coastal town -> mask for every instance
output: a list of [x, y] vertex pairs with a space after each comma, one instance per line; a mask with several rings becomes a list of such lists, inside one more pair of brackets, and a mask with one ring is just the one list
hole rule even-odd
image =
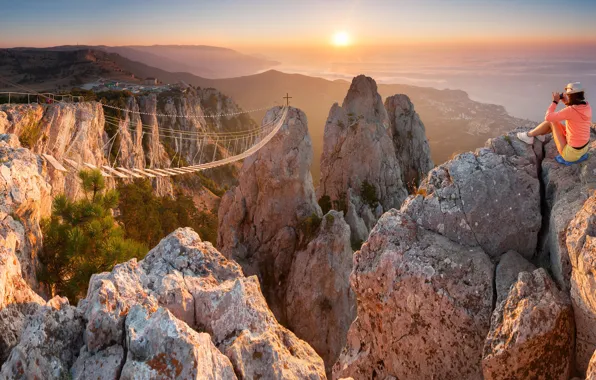
[[111, 79], [99, 78], [97, 81], [84, 84], [81, 88], [86, 90], [90, 90], [95, 92], [116, 91], [128, 91], [134, 94], [144, 93], [148, 92], [153, 93], [159, 93], [172, 90], [179, 90], [183, 92], [190, 87], [188, 84], [182, 81], [172, 84], [166, 84], [153, 77], [147, 77], [139, 83], [132, 83], [123, 81], [119, 81]]

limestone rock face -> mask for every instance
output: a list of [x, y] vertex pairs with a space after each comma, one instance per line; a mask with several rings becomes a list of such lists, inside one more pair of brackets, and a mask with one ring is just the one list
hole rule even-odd
[[546, 209], [546, 217], [547, 225], [543, 228], [547, 231], [542, 247], [542, 256], [544, 261], [549, 264], [554, 278], [560, 286], [566, 290], [570, 290], [570, 280], [572, 267], [565, 242], [565, 232], [568, 225], [596, 187], [596, 134], [592, 132], [592, 141], [589, 146], [589, 159], [582, 163], [570, 166], [563, 166], [556, 162], [554, 158], [558, 153], [552, 141], [545, 146], [545, 157], [542, 163], [542, 178], [544, 185]]
[[477, 379], [481, 377], [481, 359], [484, 340], [489, 329], [492, 305], [494, 268], [488, 256], [479, 249], [461, 246], [436, 233], [422, 229], [409, 216], [392, 209], [383, 215], [360, 251], [355, 254], [351, 281], [358, 300], [358, 317], [349, 330], [346, 346], [333, 370], [333, 378], [351, 377], [355, 379], [388, 378], [428, 379], [433, 378]]
[[[79, 303], [77, 311], [84, 317], [85, 325], [82, 334], [85, 343], [73, 368], [75, 376], [82, 376], [86, 368], [106, 368], [105, 373], [112, 373], [122, 367], [122, 376], [143, 373], [149, 378], [180, 378], [176, 374], [178, 370], [192, 378], [227, 378], [228, 358], [237, 377], [244, 378], [292, 378], [321, 378], [325, 375], [323, 362], [313, 349], [279, 324], [267, 306], [256, 277], [244, 277], [238, 264], [226, 259], [209, 243], [203, 243], [195, 232], [188, 229], [179, 229], [164, 239], [141, 261], [132, 260], [116, 266], [112, 272], [94, 275], [91, 280], [87, 297]], [[192, 330], [209, 334], [211, 342], [227, 359], [217, 356], [205, 339], [206, 335], [196, 333]], [[166, 354], [170, 349], [179, 352], [174, 356]]]
[[352, 265], [353, 252], [350, 243], [350, 229], [340, 212], [332, 210], [322, 218], [319, 234], [310, 242], [306, 248], [297, 253], [289, 277], [289, 283], [285, 301], [288, 318], [288, 326], [300, 337], [308, 342], [321, 356], [326, 364], [327, 372], [331, 375], [331, 369], [346, 342], [347, 332], [356, 315], [356, 301], [349, 282]]
[[15, 135], [0, 135], [0, 332], [0, 365], [7, 359], [11, 350], [18, 342], [25, 327], [27, 317], [35, 313], [45, 302], [34, 290], [40, 290], [36, 279], [37, 255], [41, 245], [42, 236], [39, 224], [40, 219], [50, 211], [50, 187], [42, 177], [42, 165], [36, 156], [26, 149], [21, 148], [18, 140]]
[[18, 140], [9, 135], [0, 135], [0, 188], [0, 240], [4, 241], [4, 247], [18, 257], [23, 277], [33, 288], [37, 290], [36, 271], [38, 266], [37, 254], [41, 247], [42, 235], [39, 225], [41, 218], [49, 215], [51, 208], [51, 188], [43, 177], [43, 168], [40, 158], [28, 150], [20, 147]]
[[[291, 265], [294, 259], [301, 235], [299, 226], [312, 217], [321, 218], [322, 212], [316, 201], [310, 170], [312, 158], [312, 146], [308, 131], [306, 117], [302, 111], [291, 107], [281, 129], [266, 146], [245, 160], [238, 181], [238, 185], [226, 193], [222, 199], [219, 210], [218, 246], [226, 257], [236, 260], [242, 267], [245, 274], [258, 276], [271, 309], [279, 320], [285, 323], [284, 296]], [[262, 123], [267, 123], [274, 119], [281, 107], [269, 110]]]
[[587, 369], [590, 358], [596, 349], [596, 194], [593, 194], [569, 224], [566, 230], [566, 249], [569, 254], [572, 268], [571, 285], [571, 297], [575, 316], [576, 328], [576, 356], [577, 368], [583, 373]]
[[[331, 109], [325, 126], [323, 152], [321, 158], [321, 178], [317, 193], [319, 199], [325, 196], [329, 197], [335, 208], [346, 212], [346, 219], [352, 230], [352, 242], [361, 242], [366, 239], [367, 235], [383, 212], [399, 206], [407, 195], [406, 187], [402, 180], [402, 173], [391, 135], [389, 118], [377, 89], [375, 81], [371, 78], [362, 75], [354, 78], [342, 105], [334, 104]], [[362, 193], [365, 181], [372, 187], [367, 194]]]
[[385, 107], [387, 111], [390, 122], [390, 129], [398, 161], [401, 167], [402, 179], [402, 183], [417, 185], [427, 174], [434, 166], [431, 157], [430, 149], [424, 126], [411, 101], [407, 95], [400, 94], [389, 97], [385, 100]]
[[437, 232], [460, 244], [471, 246], [479, 246], [488, 254], [495, 259], [509, 250], [514, 250], [526, 258], [531, 258], [535, 252], [538, 234], [541, 226], [540, 193], [540, 185], [537, 176], [538, 159], [532, 148], [508, 135], [488, 141], [487, 148], [478, 149], [475, 153], [464, 153], [432, 170], [420, 186], [423, 195], [408, 198], [402, 207], [402, 211], [409, 215], [426, 229]]
[[517, 280], [519, 272], [533, 272], [536, 268], [534, 265], [525, 259], [515, 251], [509, 251], [502, 256], [496, 268], [495, 277], [495, 284], [497, 295], [497, 304], [506, 299], [509, 293], [511, 287]]
[[1, 368], [0, 379], [61, 379], [68, 378], [70, 369], [75, 360], [79, 350], [83, 343], [82, 337], [83, 323], [75, 308], [69, 305], [66, 299], [56, 302], [58, 309], [48, 306], [42, 307], [32, 318], [28, 323], [20, 338], [19, 344], [13, 348], [8, 359]]
[[[180, 321], [164, 308], [159, 308], [155, 313], [150, 314], [140, 306], [136, 304], [128, 314], [126, 322], [128, 352], [126, 361], [119, 379], [161, 379], [165, 378], [198, 379], [236, 379], [232, 366], [228, 358], [218, 351], [212, 342], [209, 335], [204, 333], [197, 333], [184, 323]], [[91, 373], [86, 373], [89, 378]]]
[[569, 298], [564, 292], [560, 291], [544, 269], [540, 268], [531, 273], [527, 272], [520, 273], [506, 300], [500, 303], [494, 311], [490, 331], [487, 338], [482, 362], [484, 379], [506, 379], [521, 378], [544, 379], [569, 379], [573, 366], [574, 330], [573, 312]]

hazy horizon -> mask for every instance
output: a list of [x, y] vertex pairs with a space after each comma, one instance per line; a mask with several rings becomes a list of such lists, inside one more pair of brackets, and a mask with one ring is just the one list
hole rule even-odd
[[33, 0], [25, 7], [16, 2], [5, 2], [0, 18], [1, 47], [41, 47], [65, 45], [96, 45], [119, 46], [144, 45], [198, 45], [228, 48], [247, 54], [277, 61], [281, 64], [267, 68], [289, 73], [298, 73], [330, 79], [349, 79], [358, 74], [367, 74], [379, 82], [465, 90], [475, 100], [503, 105], [512, 115], [539, 121], [542, 117], [552, 92], [563, 88], [567, 82], [582, 81], [589, 92], [596, 87], [596, 23], [591, 22], [596, 11], [596, 2], [583, 0], [563, 4], [552, 0], [500, 1], [440, 0], [412, 1], [324, 1], [305, 0], [298, 5], [265, 0], [246, 2], [235, 0], [212, 2], [177, 0], [166, 2], [133, 0], [125, 2], [107, 1], [99, 3], [59, 0], [52, 2]]

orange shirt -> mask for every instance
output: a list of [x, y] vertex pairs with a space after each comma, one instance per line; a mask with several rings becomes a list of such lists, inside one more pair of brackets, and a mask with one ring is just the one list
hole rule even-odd
[[575, 148], [583, 147], [590, 140], [590, 128], [592, 116], [591, 106], [589, 104], [568, 106], [557, 113], [555, 110], [557, 106], [553, 101], [545, 114], [545, 120], [551, 122], [559, 122], [566, 121], [566, 134], [567, 144]]

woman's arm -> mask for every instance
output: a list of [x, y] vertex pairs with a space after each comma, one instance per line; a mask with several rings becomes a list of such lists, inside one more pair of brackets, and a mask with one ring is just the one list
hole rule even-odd
[[545, 121], [552, 122], [557, 122], [562, 121], [568, 119], [570, 108], [566, 107], [558, 112], [555, 111], [557, 106], [560, 99], [560, 94], [555, 92], [551, 95], [553, 95], [553, 101], [547, 110], [545, 117]]

